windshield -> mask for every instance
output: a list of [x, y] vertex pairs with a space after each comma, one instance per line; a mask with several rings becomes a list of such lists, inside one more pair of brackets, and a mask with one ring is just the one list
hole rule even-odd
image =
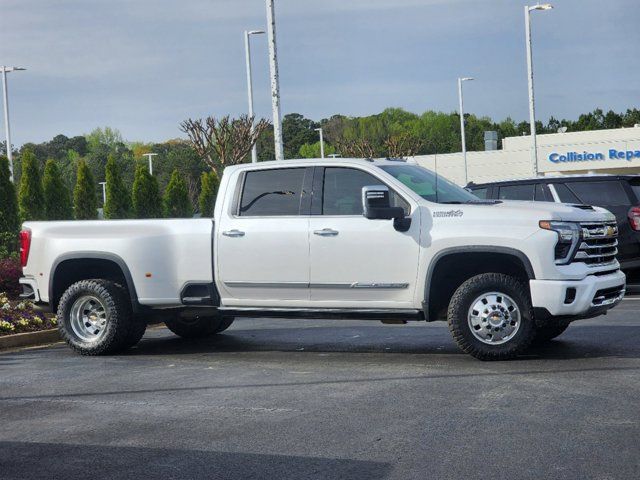
[[433, 172], [416, 165], [406, 165], [388, 165], [380, 166], [381, 169], [388, 173], [408, 187], [423, 198], [434, 203], [472, 203], [481, 201], [478, 197], [449, 181], [441, 176], [436, 176]]

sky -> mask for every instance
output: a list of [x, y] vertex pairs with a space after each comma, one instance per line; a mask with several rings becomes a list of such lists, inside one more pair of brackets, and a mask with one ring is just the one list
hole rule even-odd
[[[243, 35], [244, 29], [266, 29], [265, 0], [1, 0], [0, 5], [0, 64], [27, 67], [27, 71], [8, 74], [13, 145], [45, 141], [60, 133], [71, 136], [87, 133], [99, 126], [118, 128], [126, 140], [152, 142], [184, 136], [178, 126], [186, 118], [243, 114], [248, 110]], [[457, 76], [473, 76], [476, 80], [465, 84], [465, 111], [499, 120], [509, 116], [518, 121], [528, 119], [528, 109], [523, 0], [275, 0], [282, 114], [296, 112], [317, 120], [339, 113], [351, 116], [369, 115], [393, 106], [420, 113], [428, 109], [449, 112], [457, 109]], [[640, 106], [640, 0], [555, 0], [553, 11], [533, 12], [532, 19], [537, 119], [572, 118], [597, 107], [619, 111]], [[255, 108], [257, 117], [271, 118], [266, 35], [252, 38]]]

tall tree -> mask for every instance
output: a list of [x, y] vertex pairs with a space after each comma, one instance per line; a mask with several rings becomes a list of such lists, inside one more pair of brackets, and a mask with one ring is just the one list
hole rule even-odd
[[168, 218], [189, 218], [193, 216], [193, 211], [186, 184], [177, 169], [173, 171], [169, 184], [164, 192], [163, 201], [164, 216]]
[[18, 231], [20, 227], [17, 199], [14, 185], [10, 180], [10, 176], [8, 159], [4, 156], [0, 156], [0, 259], [17, 252], [17, 245]]
[[141, 164], [136, 168], [132, 194], [134, 218], [162, 218], [162, 202], [160, 197], [158, 184], [156, 178], [150, 175], [145, 165]]
[[97, 206], [96, 185], [93, 175], [86, 162], [81, 158], [78, 163], [77, 176], [76, 184], [74, 190], [74, 215], [77, 220], [91, 220], [97, 218]]
[[201, 190], [199, 198], [199, 206], [202, 217], [213, 217], [214, 206], [219, 186], [219, 179], [217, 175], [214, 171], [209, 172], [204, 172], [201, 177]]
[[195, 120], [189, 119], [181, 123], [181, 128], [188, 136], [194, 148], [200, 156], [220, 177], [226, 166], [242, 163], [246, 159], [261, 133], [269, 127], [269, 122], [264, 119], [254, 122], [254, 118], [242, 114], [239, 118], [235, 119], [226, 116], [219, 120], [213, 117]]
[[23, 221], [30, 220], [44, 220], [46, 217], [44, 196], [42, 186], [41, 176], [37, 161], [31, 150], [25, 150], [22, 154], [22, 172], [20, 184], [18, 201], [19, 205], [20, 216]]
[[131, 195], [122, 178], [121, 171], [116, 161], [115, 156], [110, 154], [108, 158], [105, 171], [106, 177], [106, 201], [104, 207], [104, 219], [123, 219], [130, 217], [131, 207]]
[[69, 220], [73, 218], [73, 213], [70, 193], [62, 177], [59, 169], [55, 160], [49, 159], [45, 166], [43, 181], [43, 188], [45, 203], [46, 220]]

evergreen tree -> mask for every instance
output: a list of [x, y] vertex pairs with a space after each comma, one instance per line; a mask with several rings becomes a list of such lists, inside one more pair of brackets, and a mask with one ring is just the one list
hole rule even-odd
[[199, 206], [202, 217], [213, 217], [213, 211], [219, 185], [219, 180], [215, 171], [211, 171], [202, 173], [201, 180], [201, 191], [199, 197]]
[[46, 220], [69, 220], [73, 218], [73, 213], [70, 193], [63, 180], [59, 169], [56, 163], [53, 159], [49, 159], [45, 166], [43, 181], [43, 188], [45, 203]]
[[18, 239], [18, 233], [20, 226], [15, 188], [13, 184], [10, 180], [10, 175], [8, 159], [4, 156], [0, 156], [0, 258], [4, 258], [17, 251]]
[[172, 172], [170, 181], [164, 193], [163, 199], [164, 215], [168, 218], [189, 218], [193, 216], [193, 208], [190, 201], [186, 185], [179, 173], [177, 169]]
[[135, 218], [162, 218], [162, 202], [160, 197], [158, 184], [156, 178], [150, 175], [145, 165], [140, 164], [136, 169], [132, 195], [133, 205], [133, 209]]
[[106, 176], [106, 202], [104, 206], [104, 219], [121, 219], [130, 217], [131, 207], [131, 195], [123, 181], [120, 170], [113, 155], [109, 155], [107, 161], [105, 172]]
[[18, 200], [20, 216], [23, 221], [32, 221], [43, 220], [46, 218], [45, 207], [45, 203], [40, 172], [34, 153], [29, 149], [22, 151], [22, 170]]
[[74, 197], [73, 202], [75, 219], [79, 220], [92, 220], [97, 218], [97, 202], [95, 182], [93, 175], [91, 171], [84, 160], [80, 159], [78, 163], [77, 176], [76, 184], [74, 190]]

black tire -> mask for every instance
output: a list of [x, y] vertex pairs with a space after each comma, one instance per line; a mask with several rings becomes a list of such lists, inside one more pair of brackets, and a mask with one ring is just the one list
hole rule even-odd
[[185, 318], [178, 315], [165, 319], [166, 326], [175, 334], [183, 338], [193, 339], [206, 337], [226, 330], [233, 322], [233, 317], [224, 317], [215, 315], [211, 316], [197, 316], [190, 318]]
[[545, 325], [541, 327], [536, 327], [533, 342], [534, 345], [542, 345], [561, 335], [569, 326], [569, 322], [559, 322], [557, 323], [552, 323]]
[[[464, 282], [455, 292], [450, 302], [448, 310], [448, 324], [454, 339], [460, 348], [465, 352], [481, 360], [504, 360], [513, 358], [527, 349], [533, 340], [535, 334], [533, 310], [528, 289], [524, 283], [515, 277], [503, 274], [493, 273], [485, 273], [473, 277]], [[495, 344], [483, 343], [472, 331], [469, 318], [471, 308], [481, 296], [491, 292], [499, 292], [511, 298], [519, 311], [519, 326], [509, 339], [505, 339], [504, 343]], [[486, 327], [491, 334], [491, 329], [487, 323]]]
[[145, 318], [140, 316], [140, 317], [134, 315], [131, 322], [130, 327], [125, 344], [123, 346], [124, 349], [127, 349], [136, 345], [137, 345], [144, 335], [146, 331], [147, 326], [147, 322]]
[[[60, 300], [57, 313], [59, 331], [62, 338], [74, 351], [83, 355], [103, 355], [113, 353], [125, 347], [130, 339], [132, 312], [130, 299], [127, 291], [122, 286], [110, 281], [97, 279], [77, 281], [67, 289]], [[72, 325], [71, 315], [75, 305], [88, 296], [93, 297], [99, 301], [105, 313], [105, 324], [100, 330], [100, 334], [93, 339], [82, 338], [74, 329]]]

